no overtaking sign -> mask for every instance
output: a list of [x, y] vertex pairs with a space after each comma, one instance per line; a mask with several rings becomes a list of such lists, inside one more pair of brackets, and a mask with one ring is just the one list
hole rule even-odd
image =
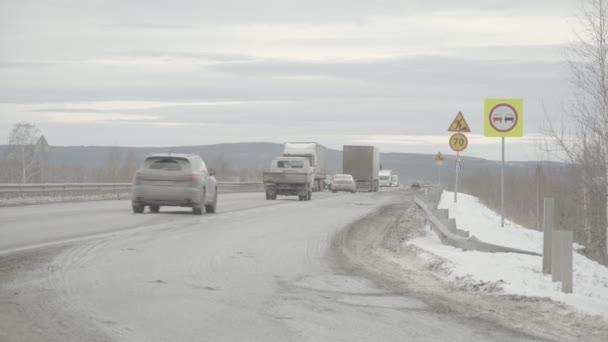
[[484, 135], [488, 137], [521, 137], [523, 134], [523, 101], [520, 99], [486, 99], [484, 105], [484, 111], [485, 115], [484, 124]]

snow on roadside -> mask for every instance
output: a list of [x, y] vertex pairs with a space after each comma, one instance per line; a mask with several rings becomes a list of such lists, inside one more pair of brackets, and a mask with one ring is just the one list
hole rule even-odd
[[[508, 294], [538, 297], [547, 297], [570, 305], [579, 310], [589, 314], [600, 315], [608, 320], [608, 268], [577, 253], [574, 253], [574, 294], [565, 294], [561, 292], [561, 284], [551, 282], [551, 276], [543, 275], [541, 271], [542, 258], [538, 256], [523, 255], [512, 253], [486, 253], [474, 251], [466, 251], [442, 244], [436, 236], [429, 228], [426, 236], [406, 241], [406, 245], [413, 245], [425, 251], [419, 255], [429, 263], [437, 263], [437, 256], [448, 261], [441, 263], [440, 272], [449, 281], [461, 287], [480, 289], [492, 292], [497, 291]], [[459, 193], [458, 204], [453, 204], [453, 193], [444, 192], [438, 208], [449, 209], [450, 217], [455, 218], [459, 229], [468, 230], [473, 235], [486, 242], [538, 252], [542, 252], [542, 233], [525, 228], [505, 220], [505, 228], [500, 228], [500, 216], [481, 204], [476, 197]]]

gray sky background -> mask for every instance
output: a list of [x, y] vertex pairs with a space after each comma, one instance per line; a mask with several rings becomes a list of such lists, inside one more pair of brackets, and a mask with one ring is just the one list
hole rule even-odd
[[456, 114], [461, 110], [473, 130], [465, 155], [500, 159], [500, 139], [483, 137], [483, 99], [493, 97], [524, 98], [524, 138], [507, 139], [507, 158], [511, 160], [536, 160], [545, 118], [543, 106], [551, 112], [560, 107], [570, 92], [564, 60], [566, 46], [573, 41], [578, 0], [500, 1], [474, 0], [462, 1], [322, 1], [318, 0], [214, 1], [62, 1], [0, 0], [0, 143], [6, 143], [11, 126], [20, 120], [38, 124], [51, 145], [169, 146], [259, 141], [317, 141], [338, 150], [344, 144], [377, 144], [384, 152], [449, 153], [447, 128]]

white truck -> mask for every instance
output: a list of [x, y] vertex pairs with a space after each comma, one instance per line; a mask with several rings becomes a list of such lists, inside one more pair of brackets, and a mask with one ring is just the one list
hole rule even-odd
[[399, 185], [399, 176], [395, 174], [393, 174], [391, 178], [391, 186], [394, 187], [398, 187]]
[[314, 169], [310, 164], [308, 159], [303, 157], [276, 157], [271, 163], [269, 171], [263, 173], [263, 179], [266, 195], [266, 200], [276, 200], [277, 195], [286, 196], [298, 196], [300, 201], [311, 201], [314, 179]]
[[378, 147], [372, 146], [358, 146], [348, 145], [343, 147], [343, 173], [352, 175], [356, 182], [358, 191], [359, 190], [374, 192], [378, 191], [379, 185], [379, 172], [380, 164]]
[[308, 159], [310, 164], [314, 169], [314, 177], [313, 192], [322, 191], [324, 188], [324, 182], [327, 177], [326, 166], [326, 149], [324, 146], [314, 142], [293, 142], [289, 143], [285, 143], [283, 154], [284, 157], [303, 157]]
[[392, 170], [380, 170], [379, 173], [379, 186], [382, 187], [391, 187], [392, 185]]

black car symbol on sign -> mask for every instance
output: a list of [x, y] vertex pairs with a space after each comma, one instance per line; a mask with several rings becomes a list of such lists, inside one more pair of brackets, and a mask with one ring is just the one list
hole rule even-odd
[[511, 122], [513, 123], [514, 122], [514, 118], [513, 114], [509, 114], [511, 113], [505, 115], [505, 123], [510, 121]]

